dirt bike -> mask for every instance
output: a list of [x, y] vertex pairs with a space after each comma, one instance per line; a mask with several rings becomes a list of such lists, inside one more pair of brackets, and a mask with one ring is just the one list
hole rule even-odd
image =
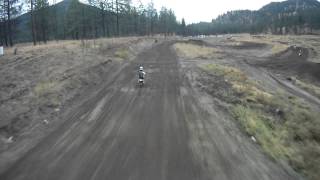
[[143, 87], [144, 85], [144, 79], [139, 78], [138, 83], [140, 87]]
[[143, 72], [143, 69], [139, 71], [138, 78], [138, 83], [140, 87], [144, 86], [145, 82], [145, 74], [147, 73]]

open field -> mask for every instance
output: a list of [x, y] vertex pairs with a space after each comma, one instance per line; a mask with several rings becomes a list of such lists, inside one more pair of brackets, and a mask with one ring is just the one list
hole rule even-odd
[[[259, 144], [264, 151], [274, 159], [286, 162], [297, 171], [310, 179], [317, 180], [320, 176], [319, 171], [320, 153], [319, 134], [320, 130], [319, 111], [320, 106], [319, 102], [319, 77], [320, 67], [314, 59], [319, 59], [318, 53], [320, 46], [316, 46], [310, 39], [319, 39], [319, 37], [303, 36], [299, 37], [291, 36], [267, 36], [234, 35], [223, 37], [215, 37], [202, 39], [205, 43], [193, 49], [199, 53], [199, 48], [216, 48], [226, 58], [199, 58], [190, 56], [180, 55], [185, 68], [192, 72], [196, 81], [195, 86], [207, 93], [238, 122], [240, 126], [247, 134], [248, 138]], [[188, 52], [193, 52], [188, 47]]]
[[[316, 36], [311, 36], [228, 35], [198, 39], [174, 38], [161, 39], [139, 37], [91, 40], [50, 42], [47, 44], [34, 47], [30, 44], [17, 45], [17, 54], [14, 54], [15, 49], [6, 49], [7, 54], [0, 59], [0, 179], [77, 179], [132, 179], [136, 180], [165, 179], [214, 179], [225, 180], [234, 179], [253, 180], [257, 179], [268, 180], [278, 179], [285, 180], [305, 179], [318, 180], [320, 176], [320, 123], [319, 119], [320, 105], [319, 95], [320, 87], [319, 67], [317, 62], [320, 45], [309, 39], [320, 39]], [[144, 87], [137, 86], [136, 71], [141, 64], [146, 68], [146, 83]]]

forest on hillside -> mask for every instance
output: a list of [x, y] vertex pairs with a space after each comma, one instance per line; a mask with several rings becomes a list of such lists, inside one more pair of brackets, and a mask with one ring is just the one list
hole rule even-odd
[[[146, 5], [133, 5], [130, 0], [88, 0], [85, 4], [76, 0], [66, 0], [49, 6], [48, 0], [29, 0], [25, 1], [17, 0], [0, 0], [0, 24], [1, 28], [0, 33], [0, 44], [8, 46], [12, 46], [15, 43], [33, 41], [34, 45], [41, 42], [45, 43], [49, 40], [82, 39], [89, 39], [103, 37], [132, 36], [139, 36], [159, 34], [170, 35], [182, 32], [181, 28], [185, 27], [185, 23], [182, 19], [182, 24], [178, 23], [174, 11], [164, 7], [159, 11], [156, 10], [152, 1]], [[28, 12], [21, 16], [22, 5], [28, 8]]]
[[176, 34], [186, 36], [239, 33], [250, 33], [254, 34], [259, 33], [286, 34], [320, 34], [320, 2], [317, 0], [290, 0], [279, 2], [271, 3], [256, 11], [244, 10], [231, 11], [221, 15], [209, 22], [203, 22], [187, 25], [184, 19], [178, 21], [173, 10], [163, 7], [158, 11], [152, 1], [145, 5], [141, 3], [137, 5], [132, 3], [131, 0], [88, 0], [79, 2], [79, 0], [65, 0], [61, 2], [50, 5], [48, 0], [0, 0], [0, 45], [11, 46], [15, 43], [26, 42], [33, 42], [35, 45], [42, 42], [45, 43], [49, 40], [82, 39], [90, 39], [104, 37], [135, 36], [152, 36], [156, 34], [168, 35], [172, 35]]
[[254, 34], [259, 33], [284, 34], [312, 34], [319, 33], [320, 25], [320, 2], [317, 0], [286, 0], [288, 1], [274, 2], [269, 4], [256, 11], [242, 10], [231, 11], [221, 15], [209, 22], [203, 22], [189, 25], [187, 29], [187, 34], [192, 35], [205, 34], [203, 35], [216, 34], [239, 33], [250, 33]]

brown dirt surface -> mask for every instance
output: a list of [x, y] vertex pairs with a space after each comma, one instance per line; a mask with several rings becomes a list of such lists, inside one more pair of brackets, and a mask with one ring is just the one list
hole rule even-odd
[[[287, 74], [288, 78], [290, 76], [296, 76], [300, 78], [307, 79], [314, 82], [320, 83], [320, 64], [318, 63], [313, 62], [309, 61], [308, 60], [310, 54], [310, 50], [305, 48], [299, 47], [291, 47], [284, 52], [276, 55], [270, 58], [271, 59], [260, 64], [263, 66], [271, 70], [278, 71], [281, 73]], [[303, 54], [299, 55], [300, 51]]]
[[[77, 105], [79, 97], [83, 97], [83, 93], [94, 93], [100, 86], [103, 82], [105, 76], [110, 76], [122, 68], [125, 63], [131, 60], [140, 52], [151, 47], [154, 43], [154, 39], [142, 38], [120, 38], [116, 39], [106, 39], [79, 41], [70, 41], [50, 42], [44, 45], [34, 46], [27, 44], [17, 45], [18, 51], [17, 55], [12, 54], [11, 49], [6, 49], [6, 55], [0, 58], [0, 157], [1, 161], [0, 166], [0, 171], [2, 171], [32, 147], [40, 140], [64, 121], [63, 114], [68, 112], [73, 106]], [[127, 56], [119, 57], [114, 54], [119, 51]]]
[[[313, 44], [311, 49], [309, 37], [293, 37], [271, 36], [263, 35], [259, 38], [239, 35], [233, 37], [227, 36], [222, 36], [206, 38], [202, 40], [210, 44], [208, 47], [219, 47], [224, 58], [202, 58], [186, 59], [182, 57], [182, 61], [187, 65], [191, 80], [197, 88], [206, 93], [213, 99], [213, 103], [216, 107], [221, 109], [227, 114], [231, 114], [238, 122], [243, 131], [247, 132], [248, 138], [260, 145], [265, 152], [278, 161], [284, 162], [302, 175], [307, 179], [315, 180], [319, 178], [319, 163], [319, 149], [318, 134], [320, 122], [318, 120], [320, 110], [319, 87], [319, 64], [313, 59], [318, 57], [319, 48]], [[250, 45], [240, 48], [231, 48], [234, 46], [239, 46], [244, 42], [267, 44], [258, 48]], [[303, 160], [308, 158], [308, 162]], [[298, 46], [302, 44], [306, 46]]]
[[[178, 38], [158, 39], [157, 44], [153, 38], [126, 38], [52, 43], [34, 48], [27, 45], [18, 46], [18, 55], [12, 55], [13, 51], [7, 50], [10, 54], [0, 58], [0, 111], [5, 112], [1, 119], [0, 180], [24, 179], [28, 180], [47, 179], [83, 179], [150, 180], [190, 179], [249, 180], [254, 179], [268, 180], [274, 179], [291, 180], [307, 178], [315, 180], [319, 177], [319, 139], [317, 115], [320, 105], [313, 95], [286, 80], [287, 76], [293, 74], [301, 75], [311, 81], [315, 76], [299, 68], [300, 64], [310, 63], [310, 47], [301, 48], [303, 55], [296, 57], [296, 51], [287, 48], [295, 38], [279, 37], [238, 35], [233, 37], [221, 36], [199, 39], [182, 40]], [[140, 87], [137, 82], [137, 70], [142, 64], [146, 72], [145, 86]], [[181, 43], [189, 44], [193, 46], [180, 46], [189, 52], [181, 55], [175, 45]], [[238, 44], [239, 48], [229, 47], [234, 43]]]
[[[93, 87], [98, 91], [85, 91], [88, 93], [78, 97], [78, 104], [62, 117], [66, 120], [49, 135], [0, 175], [0, 179], [78, 179], [134, 179], [138, 180], [149, 179], [193, 179], [217, 179], [221, 180], [238, 179], [296, 179], [300, 178], [294, 172], [276, 163], [262, 153], [258, 147], [248, 141], [226, 114], [212, 103], [210, 98], [193, 87], [192, 73], [185, 62], [179, 60], [172, 46], [174, 41], [157, 44], [150, 49], [139, 54], [134, 60], [129, 62], [111, 76], [103, 76], [100, 86]], [[145, 86], [141, 88], [137, 85], [136, 72], [138, 65], [144, 65], [147, 74]]]

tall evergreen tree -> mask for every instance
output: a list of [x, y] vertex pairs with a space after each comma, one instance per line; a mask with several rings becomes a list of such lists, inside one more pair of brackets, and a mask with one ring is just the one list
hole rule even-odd
[[111, 0], [88, 0], [89, 4], [96, 7], [100, 9], [100, 13], [101, 25], [104, 38], [107, 34], [108, 37], [110, 35], [109, 31], [109, 27], [108, 22], [109, 17], [107, 16], [106, 15], [109, 10], [109, 9], [111, 6]]
[[36, 40], [37, 35], [35, 23], [35, 15], [34, 11], [35, 3], [36, 0], [26, 0], [26, 2], [30, 4], [30, 14], [31, 18], [30, 20], [31, 24], [30, 22], [31, 25], [32, 39], [34, 45], [38, 44], [37, 43], [37, 38]]
[[180, 27], [180, 33], [183, 37], [184, 36], [186, 35], [186, 25], [185, 20], [183, 17], [182, 20]]
[[[49, 6], [48, 1], [50, 0], [26, 0], [29, 5], [29, 13], [31, 17], [28, 22], [24, 22], [24, 18], [17, 18], [19, 28], [28, 24], [32, 27], [29, 29], [19, 29], [20, 32], [15, 33], [16, 41], [22, 41], [31, 40], [31, 36], [26, 38], [26, 35], [31, 34], [34, 45], [41, 41], [45, 42], [54, 39], [74, 39], [95, 38], [109, 36], [148, 35], [152, 35], [156, 33], [162, 33], [168, 35], [173, 34], [180, 29], [176, 20], [175, 14], [172, 10], [164, 8], [162, 12], [158, 13], [152, 2], [146, 5], [140, 4], [140, 6], [133, 6], [130, 0], [89, 0], [90, 5], [78, 0], [65, 0], [56, 4]], [[6, 30], [7, 29], [0, 29], [0, 35]], [[4, 13], [2, 17], [8, 17]], [[21, 17], [28, 17], [26, 14]], [[0, 2], [6, 1], [8, 0], [0, 0]], [[2, 41], [6, 42], [4, 37]]]
[[22, 6], [22, 5], [19, 0], [3, 0], [0, 2], [1, 4], [2, 24], [3, 29], [4, 27], [2, 34], [5, 40], [5, 43], [8, 47], [8, 45], [13, 46], [13, 36], [14, 26], [13, 19], [20, 13]]
[[147, 10], [148, 26], [148, 32], [147, 32], [150, 36], [150, 34], [153, 35], [155, 30], [156, 23], [158, 16], [157, 18], [158, 14], [157, 16], [157, 10], [155, 9], [153, 1], [152, 1], [148, 4], [146, 12]]
[[35, 24], [36, 32], [38, 32], [37, 37], [38, 41], [39, 40], [41, 39], [45, 44], [47, 42], [48, 38], [48, 34], [49, 26], [48, 28], [49, 22], [49, 14], [48, 10], [49, 4], [48, 0], [36, 0], [35, 3], [34, 9], [35, 11]]

